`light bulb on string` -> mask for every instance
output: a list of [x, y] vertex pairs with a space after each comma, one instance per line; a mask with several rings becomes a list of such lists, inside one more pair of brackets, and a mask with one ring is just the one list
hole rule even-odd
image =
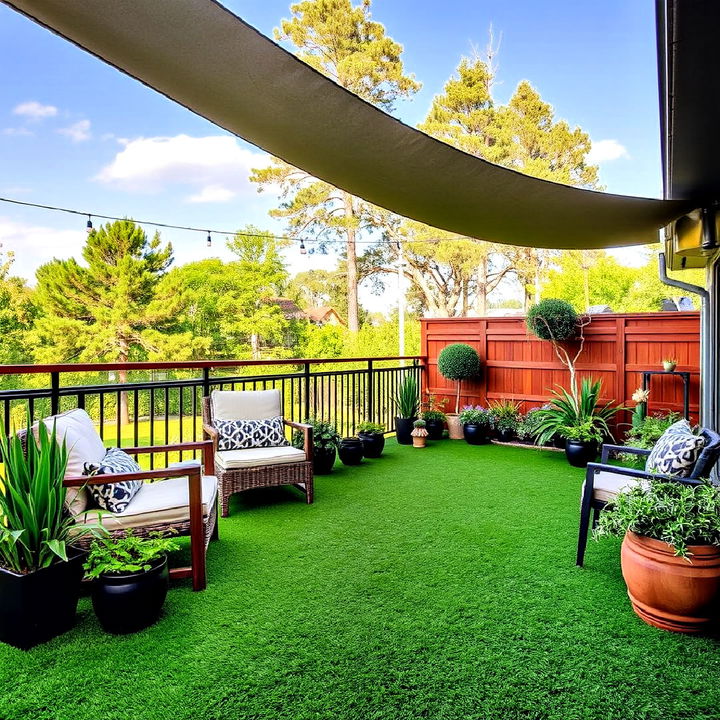
[[301, 238], [300, 244], [299, 251], [300, 249], [300, 254], [303, 255], [307, 254], [307, 251], [303, 240]]
[[206, 244], [208, 248], [212, 246], [212, 240], [211, 235], [209, 230], [208, 232]]
[[86, 231], [88, 234], [92, 232], [93, 228], [92, 220], [91, 219], [91, 215], [88, 215], [88, 219], [86, 225]]

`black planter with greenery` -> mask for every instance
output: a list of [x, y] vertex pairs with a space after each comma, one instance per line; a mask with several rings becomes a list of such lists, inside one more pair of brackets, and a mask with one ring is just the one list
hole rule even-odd
[[169, 577], [167, 553], [179, 547], [176, 541], [157, 532], [146, 538], [136, 537], [131, 529], [125, 536], [116, 538], [108, 537], [93, 541], [85, 566], [87, 575], [93, 582], [92, 602], [97, 618], [105, 631], [115, 634], [125, 634], [139, 631], [156, 622], [160, 615], [169, 588]]
[[467, 443], [473, 445], [487, 444], [490, 440], [490, 434], [492, 430], [492, 417], [490, 412], [486, 409], [479, 405], [477, 406], [467, 406], [462, 409], [459, 418], [463, 428], [463, 435]]
[[489, 410], [491, 415], [496, 438], [502, 442], [511, 442], [515, 440], [522, 417], [520, 410], [521, 403], [516, 401], [503, 399], [498, 401], [491, 401]]
[[358, 465], [362, 462], [364, 454], [363, 443], [359, 437], [345, 437], [340, 442], [338, 448], [338, 454], [342, 463], [348, 466], [354, 466]]
[[[73, 626], [82, 575], [83, 554], [70, 545], [70, 540], [84, 533], [94, 532], [94, 528], [79, 529], [65, 508], [66, 490], [63, 484], [68, 458], [68, 451], [64, 442], [58, 444], [55, 426], [50, 433], [42, 421], [38, 426], [37, 442], [22, 442], [18, 435], [7, 437], [0, 432], [0, 461], [4, 466], [4, 492], [0, 492], [0, 625], [0, 640], [25, 650], [69, 630]], [[29, 413], [25, 438], [32, 438]]]
[[497, 428], [496, 431], [496, 436], [497, 440], [504, 443], [508, 443], [512, 442], [517, 438], [516, 433], [513, 429], [505, 428]]
[[[305, 421], [313, 427], [313, 472], [317, 475], [323, 475], [331, 473], [336, 459], [336, 450], [340, 441], [340, 437], [335, 426], [331, 423], [314, 419], [309, 419]], [[302, 432], [294, 431], [292, 440], [293, 446], [300, 449], [304, 449], [304, 436]]]
[[474, 423], [465, 423], [463, 426], [463, 432], [466, 442], [471, 445], [480, 445], [489, 443], [490, 439], [486, 427], [482, 425]]
[[443, 439], [446, 419], [446, 416], [444, 412], [437, 410], [427, 410], [422, 413], [421, 417], [425, 422], [429, 440], [439, 440]]
[[411, 434], [414, 428], [414, 422], [417, 418], [419, 409], [419, 390], [417, 381], [414, 375], [407, 375], [403, 380], [398, 388], [395, 398], [395, 403], [399, 414], [395, 418], [395, 427], [397, 442], [404, 445], [410, 445], [413, 443]]
[[363, 453], [366, 458], [375, 459], [381, 457], [385, 444], [385, 426], [381, 424], [369, 422], [363, 422], [358, 427], [358, 436], [362, 442], [363, 448]]
[[587, 467], [588, 463], [592, 462], [597, 458], [598, 452], [598, 445], [597, 441], [587, 441], [566, 439], [565, 444], [565, 451], [566, 457], [570, 465], [581, 468]]

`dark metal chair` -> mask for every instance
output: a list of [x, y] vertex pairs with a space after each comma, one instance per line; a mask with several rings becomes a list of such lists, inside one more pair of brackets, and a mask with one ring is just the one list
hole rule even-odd
[[690, 475], [683, 477], [664, 475], [647, 472], [643, 469], [639, 469], [616, 466], [608, 463], [611, 453], [624, 453], [647, 457], [652, 450], [608, 444], [603, 445], [600, 463], [589, 463], [581, 494], [580, 523], [577, 548], [576, 565], [582, 567], [592, 517], [592, 528], [596, 525], [600, 511], [624, 489], [628, 489], [643, 481], [654, 480], [668, 480], [690, 485], [700, 484], [701, 480], [708, 477], [720, 457], [720, 435], [710, 429], [702, 429], [701, 434], [705, 439], [705, 444], [697, 459]]

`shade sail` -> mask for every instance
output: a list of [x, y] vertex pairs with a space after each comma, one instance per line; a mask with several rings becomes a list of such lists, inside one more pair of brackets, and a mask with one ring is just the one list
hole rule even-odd
[[656, 242], [658, 229], [690, 208], [685, 203], [612, 195], [573, 188], [533, 178], [465, 154], [410, 127], [351, 94], [293, 56], [213, 0], [92, 0], [5, 0], [7, 4], [112, 65], [218, 125], [319, 178], [396, 213], [448, 231], [507, 244], [554, 248], [598, 248]]

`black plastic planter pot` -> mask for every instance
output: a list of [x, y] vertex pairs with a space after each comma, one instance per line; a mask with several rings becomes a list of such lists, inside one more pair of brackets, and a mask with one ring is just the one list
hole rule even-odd
[[341, 440], [338, 451], [341, 462], [345, 465], [352, 466], [359, 465], [362, 461], [364, 452], [362, 440], [358, 437], [346, 437]]
[[566, 457], [570, 465], [581, 468], [585, 468], [588, 463], [596, 459], [598, 452], [598, 446], [597, 442], [584, 442], [572, 440], [566, 440], [565, 449]]
[[551, 442], [552, 446], [558, 449], [565, 449], [566, 445], [566, 440], [560, 434], [556, 434], [552, 437]]
[[442, 420], [427, 420], [426, 423], [426, 428], [428, 432], [428, 440], [439, 440], [443, 439], [444, 429], [445, 425]]
[[489, 441], [488, 433], [486, 427], [482, 425], [468, 423], [463, 425], [463, 432], [465, 440], [468, 444], [475, 445], [487, 444]]
[[124, 634], [136, 632], [147, 627], [157, 621], [166, 598], [169, 585], [169, 574], [166, 557], [159, 560], [149, 571], [130, 574], [103, 574], [95, 581], [92, 599], [93, 607], [102, 627], [109, 633]]
[[413, 424], [416, 418], [405, 418], [395, 417], [395, 426], [397, 442], [404, 445], [412, 445], [412, 438], [411, 433], [414, 428]]
[[358, 436], [362, 442], [364, 456], [367, 458], [379, 458], [382, 454], [385, 444], [385, 438], [383, 433], [359, 433]]
[[313, 457], [313, 470], [315, 475], [323, 475], [330, 474], [334, 465], [336, 457], [336, 452], [335, 447], [331, 446], [329, 447], [321, 448], [315, 447]]
[[65, 632], [74, 625], [80, 586], [83, 574], [83, 562], [87, 553], [73, 549], [68, 562], [57, 562], [50, 566], [22, 576], [0, 568], [0, 640], [21, 649], [27, 649], [44, 642]]
[[499, 429], [496, 433], [498, 441], [506, 443], [509, 443], [514, 441], [516, 437], [515, 431], [511, 429]]

